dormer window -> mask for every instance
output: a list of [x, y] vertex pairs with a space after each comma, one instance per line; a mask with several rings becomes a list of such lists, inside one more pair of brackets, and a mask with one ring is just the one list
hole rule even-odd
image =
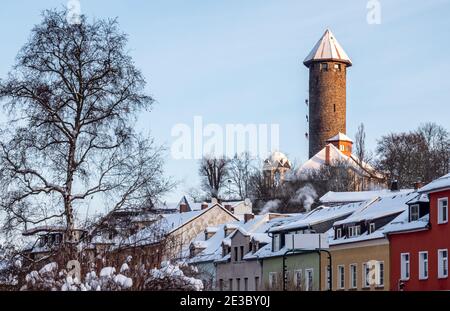
[[416, 221], [418, 220], [420, 216], [419, 215], [419, 204], [415, 204], [410, 206], [410, 221]]
[[342, 228], [337, 228], [336, 231], [336, 239], [338, 239], [342, 237]]
[[275, 251], [275, 252], [280, 250], [281, 238], [280, 234], [274, 234], [273, 239], [273, 251]]
[[369, 226], [369, 234], [373, 233], [374, 231], [375, 233], [376, 228], [375, 223], [370, 223]]
[[349, 227], [348, 233], [348, 237], [352, 237], [359, 236], [361, 232], [361, 228], [360, 225], [355, 225], [357, 226], [353, 226]]

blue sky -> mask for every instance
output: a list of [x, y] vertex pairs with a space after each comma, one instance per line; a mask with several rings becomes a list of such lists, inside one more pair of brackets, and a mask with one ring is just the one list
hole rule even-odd
[[[202, 116], [205, 123], [258, 123], [280, 123], [280, 149], [294, 161], [301, 163], [307, 157], [307, 142], [303, 136], [307, 128], [304, 101], [308, 96], [308, 72], [301, 62], [328, 26], [354, 62], [348, 72], [347, 91], [347, 132], [352, 138], [359, 123], [365, 123], [370, 149], [375, 147], [376, 139], [387, 133], [411, 130], [423, 122], [434, 121], [450, 129], [450, 79], [448, 79], [450, 46], [449, 34], [450, 26], [450, 0], [413, 1], [409, 0], [381, 0], [381, 25], [369, 25], [366, 21], [366, 0], [317, 1], [281, 0], [217, 0], [213, 1], [149, 0], [120, 1], [116, 0], [81, 0], [82, 12], [92, 18], [118, 17], [122, 30], [129, 34], [129, 46], [131, 54], [148, 81], [148, 92], [158, 100], [152, 112], [141, 114], [138, 124], [139, 129], [154, 136], [157, 142], [169, 146], [172, 142], [171, 129], [177, 123], [192, 124], [194, 115]], [[40, 21], [40, 11], [47, 8], [62, 7], [67, 1], [53, 0], [3, 1], [0, 13], [0, 77], [4, 77], [11, 68], [18, 50], [25, 42], [33, 25]], [[173, 160], [168, 153], [166, 169], [167, 174], [181, 181], [179, 188], [168, 197], [168, 201], [175, 201], [187, 188], [198, 185], [197, 160]]]

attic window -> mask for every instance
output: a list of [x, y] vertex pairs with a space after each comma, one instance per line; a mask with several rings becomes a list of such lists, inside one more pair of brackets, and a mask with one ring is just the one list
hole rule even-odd
[[341, 228], [337, 228], [336, 231], [336, 239], [338, 239], [342, 237], [342, 229]]
[[361, 228], [360, 225], [355, 225], [357, 226], [353, 226], [349, 227], [348, 233], [348, 237], [352, 237], [359, 236], [361, 232]]
[[374, 232], [376, 228], [375, 223], [370, 223], [369, 226], [369, 234], [373, 233]]
[[328, 63], [321, 63], [320, 66], [321, 71], [328, 71]]
[[419, 205], [417, 204], [415, 204], [410, 206], [410, 221], [417, 221], [419, 218]]

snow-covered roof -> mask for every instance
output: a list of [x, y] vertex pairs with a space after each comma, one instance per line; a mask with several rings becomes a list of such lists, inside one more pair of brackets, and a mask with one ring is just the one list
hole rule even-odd
[[[192, 211], [183, 213], [163, 214], [160, 220], [153, 223], [128, 238], [128, 244], [136, 244], [141, 245], [150, 244], [158, 241], [163, 235], [169, 234], [208, 211], [217, 206], [222, 209], [228, 213], [223, 207], [218, 204], [216, 204], [206, 209], [196, 211]], [[235, 216], [232, 217], [236, 218]]]
[[264, 169], [272, 169], [280, 167], [284, 167], [291, 168], [291, 163], [289, 160], [286, 155], [281, 152], [277, 151], [276, 151], [271, 154], [269, 158], [267, 158], [264, 162]]
[[358, 158], [353, 154], [349, 157], [343, 153], [331, 143], [330, 143], [322, 149], [302, 165], [297, 172], [297, 175], [300, 176], [304, 174], [321, 169], [326, 163], [326, 147], [330, 148], [329, 151], [329, 159], [331, 164], [336, 163], [346, 163], [362, 175], [375, 176], [379, 178], [383, 177], [381, 174], [377, 173], [373, 167], [367, 163], [364, 162], [360, 164]]
[[347, 64], [347, 66], [351, 66], [352, 62], [347, 54], [339, 43], [330, 29], [327, 29], [321, 38], [316, 44], [304, 61], [305, 66], [309, 67], [312, 62], [319, 61], [335, 61], [342, 62]]
[[435, 192], [447, 189], [450, 189], [450, 173], [447, 174], [431, 182], [423, 187], [419, 189], [419, 192], [424, 193], [428, 193]]
[[406, 210], [383, 228], [383, 234], [389, 234], [421, 230], [425, 230], [428, 228], [429, 218], [429, 214], [426, 215], [419, 219], [415, 221], [409, 221], [409, 212], [410, 211]]
[[335, 222], [334, 225], [338, 225], [350, 223], [354, 223], [362, 221], [368, 221], [380, 218], [387, 216], [396, 214], [401, 213], [408, 208], [407, 202], [414, 198], [418, 194], [414, 191], [408, 192], [400, 192], [394, 195], [386, 197], [379, 198], [364, 208], [360, 209], [345, 219]]
[[303, 228], [307, 228], [313, 225], [327, 221], [331, 220], [336, 219], [350, 215], [360, 208], [362, 208], [371, 203], [371, 201], [367, 201], [363, 202], [355, 203], [350, 203], [342, 205], [329, 207], [325, 206], [320, 206], [306, 214], [305, 217], [295, 221], [289, 222], [280, 226], [277, 226], [270, 229], [270, 232], [275, 232], [291, 230]]
[[43, 226], [39, 226], [23, 231], [22, 235], [26, 236], [33, 235], [43, 232], [47, 233], [56, 232], [65, 232], [67, 228], [65, 226], [61, 226], [53, 225], [51, 226], [45, 225]]
[[411, 189], [403, 189], [399, 191], [394, 192], [390, 190], [386, 189], [381, 190], [365, 191], [341, 192], [336, 192], [330, 191], [328, 192], [320, 198], [320, 202], [324, 204], [331, 203], [341, 203], [360, 202], [369, 200], [380, 197], [385, 197], [394, 195], [396, 193], [408, 193], [412, 191]]
[[418, 203], [428, 203], [429, 201], [428, 195], [422, 193], [421, 195], [420, 193], [415, 197], [406, 203], [409, 204], [407, 205]]
[[338, 134], [327, 140], [327, 142], [344, 141], [348, 142], [352, 142], [354, 141], [345, 134], [340, 132]]
[[[229, 255], [222, 257], [222, 245], [231, 246], [231, 242], [236, 232], [240, 232], [246, 236], [250, 237], [253, 240], [263, 244], [272, 242], [268, 232], [270, 227], [281, 224], [291, 219], [299, 219], [304, 214], [286, 214], [280, 217], [273, 218], [274, 214], [269, 213], [262, 215], [256, 215], [255, 218], [247, 222], [242, 221], [238, 221], [221, 225], [213, 236], [206, 240], [204, 234], [199, 234], [194, 241], [203, 241], [204, 245], [206, 245], [205, 249], [191, 259], [190, 262], [196, 262], [196, 263], [212, 261], [221, 262], [229, 260]], [[225, 237], [224, 228], [235, 229], [232, 235]], [[277, 214], [276, 216], [281, 216]]]

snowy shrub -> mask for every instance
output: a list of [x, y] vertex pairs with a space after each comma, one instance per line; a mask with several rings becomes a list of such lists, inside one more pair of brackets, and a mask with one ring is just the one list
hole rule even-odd
[[58, 272], [58, 267], [57, 263], [53, 262], [46, 265], [38, 271], [33, 271], [26, 275], [25, 279], [26, 283], [20, 290], [31, 290], [54, 291], [59, 290], [64, 282], [62, 281]]
[[192, 291], [199, 291], [203, 290], [203, 285], [202, 281], [185, 275], [181, 268], [187, 268], [179, 263], [173, 265], [167, 261], [162, 263], [160, 269], [154, 269], [150, 270], [149, 275], [146, 280], [144, 284], [144, 289], [149, 290], [169, 290]]

